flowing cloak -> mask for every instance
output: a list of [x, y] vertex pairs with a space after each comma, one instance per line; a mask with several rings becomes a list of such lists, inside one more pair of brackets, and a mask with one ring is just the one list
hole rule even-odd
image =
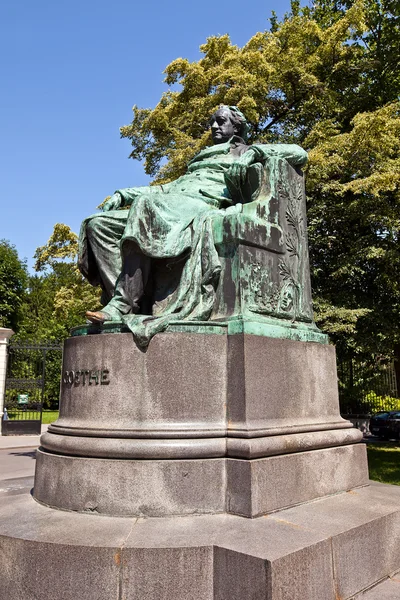
[[[190, 161], [186, 174], [171, 183], [158, 186], [131, 188], [117, 190], [122, 198], [123, 206], [130, 206], [129, 211], [110, 211], [110, 219], [112, 213], [118, 212], [119, 227], [122, 218], [125, 226], [120, 241], [122, 260], [129, 241], [134, 242], [143, 254], [155, 259], [172, 259], [186, 257], [179, 283], [160, 312], [153, 311], [153, 315], [121, 314], [113, 309], [112, 301], [104, 308], [112, 319], [126, 324], [133, 334], [137, 343], [144, 348], [155, 333], [165, 330], [171, 322], [182, 320], [207, 320], [212, 310], [221, 267], [213, 239], [212, 220], [218, 214], [239, 213], [243, 206], [239, 203], [234, 205], [226, 184], [225, 175], [232, 163], [245, 152], [252, 151], [256, 156], [256, 161], [264, 163], [274, 157], [285, 158], [294, 166], [301, 166], [307, 161], [307, 153], [296, 145], [260, 145], [246, 146], [241, 138], [234, 136], [228, 142], [205, 148]], [[85, 220], [81, 227], [78, 264], [83, 274], [94, 284], [99, 283], [95, 257], [91, 253], [87, 243], [86, 227], [92, 216]]]

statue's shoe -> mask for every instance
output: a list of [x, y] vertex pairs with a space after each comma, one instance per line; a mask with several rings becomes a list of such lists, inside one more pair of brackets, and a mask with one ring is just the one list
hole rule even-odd
[[87, 311], [85, 315], [88, 320], [92, 323], [97, 324], [101, 324], [105, 322], [106, 321], [108, 321], [112, 320], [111, 318], [107, 313], [99, 311], [91, 312], [93, 311]]

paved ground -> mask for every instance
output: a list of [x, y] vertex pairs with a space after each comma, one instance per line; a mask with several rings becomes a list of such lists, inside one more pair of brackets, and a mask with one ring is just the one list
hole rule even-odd
[[27, 492], [33, 487], [35, 465], [36, 451], [37, 445], [31, 447], [0, 449], [0, 497], [7, 496], [11, 496]]
[[[36, 452], [40, 442], [40, 435], [35, 436], [0, 436], [0, 497], [7, 496], [11, 496], [27, 492], [32, 489], [34, 477]], [[42, 433], [47, 430], [47, 425], [42, 426]]]
[[13, 496], [30, 492], [32, 490], [34, 483], [34, 479], [33, 475], [29, 477], [22, 477], [0, 481], [0, 498], [7, 496]]
[[13, 479], [33, 476], [35, 467], [36, 449], [36, 445], [35, 447], [8, 449], [0, 449], [0, 482], [9, 479]]
[[[40, 435], [18, 436], [0, 436], [0, 449], [21, 448], [38, 447], [40, 443]], [[48, 425], [42, 425], [41, 433], [47, 432]]]
[[33, 447], [37, 448], [40, 443], [40, 435], [36, 436], [0, 436], [0, 451], [6, 449], [21, 449]]

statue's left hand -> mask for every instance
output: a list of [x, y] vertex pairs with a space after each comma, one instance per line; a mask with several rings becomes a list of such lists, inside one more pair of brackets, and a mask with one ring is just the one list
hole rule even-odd
[[230, 166], [226, 173], [226, 175], [235, 186], [239, 189], [245, 185], [247, 173], [249, 166], [254, 163], [255, 158], [254, 154], [251, 150], [246, 152], [237, 160]]

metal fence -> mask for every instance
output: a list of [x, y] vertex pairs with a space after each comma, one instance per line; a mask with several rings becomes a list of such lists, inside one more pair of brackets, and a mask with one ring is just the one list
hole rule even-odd
[[338, 361], [338, 369], [339, 391], [340, 407], [342, 415], [358, 415], [367, 416], [383, 410], [400, 410], [399, 388], [396, 378], [396, 374], [393, 362], [385, 362], [373, 360], [358, 361], [354, 359]]
[[42, 412], [44, 403], [51, 407], [51, 400], [58, 401], [61, 368], [62, 348], [61, 343], [48, 343], [12, 342], [8, 347], [7, 375], [6, 379], [4, 411], [2, 423], [2, 435], [37, 434], [41, 431]]

